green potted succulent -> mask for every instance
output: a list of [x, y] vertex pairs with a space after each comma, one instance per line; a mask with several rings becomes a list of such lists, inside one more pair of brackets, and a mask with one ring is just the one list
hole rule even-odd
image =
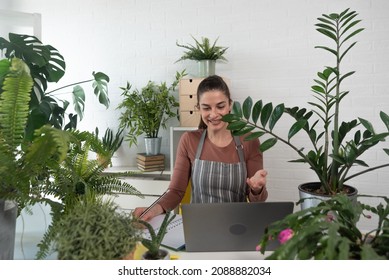
[[[334, 57], [334, 66], [326, 66], [323, 71], [319, 72], [312, 88], [315, 100], [307, 102], [313, 109], [295, 107], [289, 108], [282, 104], [274, 105], [260, 100], [254, 103], [250, 96], [241, 104], [235, 101], [232, 114], [223, 116], [223, 120], [229, 123], [228, 127], [234, 135], [242, 135], [253, 132], [245, 139], [249, 140], [267, 135], [269, 137], [261, 143], [260, 150], [264, 151], [271, 148], [278, 142], [282, 142], [296, 152], [298, 158], [290, 162], [305, 163], [316, 174], [318, 181], [300, 185], [299, 189], [301, 198], [311, 198], [313, 194], [322, 195], [329, 197], [338, 193], [345, 193], [356, 196], [357, 190], [351, 186], [344, 184], [350, 179], [374, 170], [389, 166], [389, 162], [381, 165], [370, 167], [360, 158], [364, 153], [386, 139], [389, 135], [389, 117], [386, 112], [380, 111], [380, 117], [387, 131], [382, 132], [376, 132], [371, 123], [365, 119], [359, 117], [349, 121], [341, 121], [341, 103], [349, 92], [341, 88], [343, 80], [355, 73], [352, 71], [343, 73], [342, 65], [345, 57], [356, 43], [349, 40], [364, 30], [357, 27], [361, 20], [357, 19], [357, 12], [347, 9], [340, 13], [332, 13], [318, 18], [317, 31], [329, 38], [334, 44], [330, 46], [317, 46], [317, 48], [327, 51]], [[294, 122], [284, 137], [274, 131], [278, 121], [282, 119], [284, 114], [289, 115]], [[304, 131], [308, 137], [310, 143], [309, 147], [302, 147], [292, 142], [294, 136], [300, 131]], [[306, 199], [302, 208], [313, 206], [317, 203], [313, 199]], [[353, 166], [358, 166], [365, 169], [350, 175]], [[389, 155], [389, 148], [383, 148], [384, 154]]]
[[161, 249], [161, 245], [164, 238], [167, 232], [167, 228], [171, 221], [173, 221], [176, 215], [169, 211], [165, 215], [163, 220], [157, 232], [154, 229], [148, 222], [143, 220], [139, 220], [139, 223], [146, 227], [146, 228], [149, 233], [149, 237], [143, 237], [141, 241], [144, 246], [148, 250], [142, 255], [143, 259], [151, 260], [164, 259], [169, 259], [169, 253], [166, 249]]
[[[136, 89], [132, 90], [132, 85], [128, 81], [126, 87], [121, 87], [123, 99], [117, 108], [123, 110], [120, 117], [120, 127], [128, 130], [125, 136], [125, 141], [128, 141], [129, 146], [136, 145], [138, 136], [145, 134], [146, 148], [146, 155], [155, 155], [160, 153], [161, 137], [159, 137], [160, 128], [166, 129], [167, 125], [167, 121], [173, 118], [178, 118], [178, 108], [179, 104], [173, 94], [181, 78], [186, 75], [185, 70], [181, 72], [177, 72], [174, 82], [168, 87], [165, 81], [158, 84], [150, 80], [141, 90]], [[148, 144], [150, 142], [156, 144]]]
[[112, 166], [112, 158], [114, 154], [120, 147], [124, 139], [123, 132], [123, 128], [120, 129], [114, 134], [113, 130], [109, 128], [106, 129], [104, 134], [100, 140], [99, 136], [99, 130], [96, 126], [95, 132], [92, 134], [95, 136], [95, 140], [96, 144], [91, 146], [91, 150], [96, 153], [97, 159], [101, 165], [106, 166], [104, 167]]
[[215, 74], [215, 67], [216, 61], [227, 61], [224, 55], [228, 48], [229, 47], [225, 47], [216, 45], [218, 38], [212, 43], [210, 42], [209, 38], [205, 37], [201, 37], [201, 41], [191, 36], [195, 42], [195, 44], [180, 44], [176, 42], [177, 46], [185, 49], [184, 54], [175, 62], [186, 60], [194, 60], [198, 62], [199, 77], [206, 77]]
[[[389, 198], [385, 197], [376, 197], [382, 201], [376, 206], [372, 206], [356, 201], [352, 201], [344, 194], [337, 194], [330, 199], [321, 201], [318, 205], [292, 214], [288, 216], [284, 219], [269, 226], [259, 243], [257, 250], [264, 254], [269, 241], [277, 238], [281, 244], [265, 259], [322, 259], [331, 260], [340, 259], [344, 260], [357, 259], [367, 260], [378, 259], [389, 259]], [[362, 217], [378, 221], [371, 229], [366, 230], [362, 230], [358, 227], [358, 223]]]
[[54, 238], [55, 250], [57, 252], [59, 260], [108, 260], [133, 259], [133, 254], [138, 241], [140, 241], [140, 230], [136, 225], [135, 221], [132, 215], [127, 213], [121, 212], [116, 204], [110, 200], [104, 200], [98, 196], [88, 195], [87, 199], [79, 200], [71, 210], [62, 216], [58, 223], [59, 227]]
[[[26, 207], [45, 200], [44, 195], [41, 191], [43, 186], [47, 185], [50, 179], [50, 170], [57, 168], [66, 158], [70, 140], [70, 136], [68, 132], [46, 125], [36, 130], [31, 141], [25, 137], [25, 130], [29, 115], [29, 106], [33, 84], [29, 69], [23, 61], [17, 58], [0, 60], [0, 179], [0, 216], [2, 235], [0, 246], [0, 252], [2, 252], [2, 258], [13, 258], [16, 217]], [[9, 220], [6, 216], [14, 218]], [[10, 215], [6, 213], [12, 211]]]

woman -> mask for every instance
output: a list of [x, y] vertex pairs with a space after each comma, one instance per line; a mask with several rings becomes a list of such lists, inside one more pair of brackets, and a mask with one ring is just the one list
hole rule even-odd
[[[263, 160], [262, 155], [259, 151], [259, 140], [243, 141], [244, 137], [233, 137], [231, 133], [227, 128], [227, 124], [221, 120], [222, 116], [229, 113], [233, 107], [228, 86], [221, 77], [214, 75], [204, 79], [199, 85], [197, 92], [197, 106], [201, 115], [199, 130], [186, 132], [181, 136], [177, 151], [175, 165], [171, 182], [167, 193], [146, 213], [141, 217], [146, 221], [157, 215], [177, 208], [184, 195], [190, 179], [192, 184], [191, 203], [235, 202], [250, 201], [266, 201], [268, 194], [266, 187], [266, 177], [267, 173], [263, 168]], [[135, 208], [134, 215], [139, 217], [146, 207]]]

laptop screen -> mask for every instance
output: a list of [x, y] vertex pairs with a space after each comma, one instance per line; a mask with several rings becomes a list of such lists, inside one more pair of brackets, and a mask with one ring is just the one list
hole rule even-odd
[[[282, 219], [293, 212], [294, 202], [256, 202], [254, 203], [240, 202], [235, 203], [212, 203], [186, 204], [182, 205], [182, 213], [185, 244], [186, 251], [200, 252], [219, 251], [254, 251], [267, 226], [276, 221]], [[267, 250], [273, 250], [280, 244], [276, 240], [268, 244]]]

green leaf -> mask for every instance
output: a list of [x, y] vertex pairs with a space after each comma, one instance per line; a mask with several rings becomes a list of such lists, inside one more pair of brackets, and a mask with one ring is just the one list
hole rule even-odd
[[73, 98], [74, 108], [77, 113], [80, 117], [80, 120], [84, 119], [83, 118], [83, 114], [85, 106], [85, 93], [82, 87], [78, 85], [77, 85], [75, 86], [74, 86], [72, 94]]
[[319, 29], [315, 29], [319, 32], [332, 39], [335, 41], [337, 41], [337, 39], [336, 35], [331, 32], [327, 30], [322, 28], [317, 28]]
[[243, 121], [235, 121], [233, 122], [228, 124], [227, 129], [232, 130], [240, 130], [244, 128], [247, 124], [247, 122]]
[[385, 112], [381, 111], [380, 112], [380, 117], [381, 119], [384, 123], [387, 128], [388, 132], [389, 130], [389, 117]]
[[320, 86], [312, 86], [311, 89], [316, 92], [323, 93], [324, 95], [325, 92], [324, 88]]
[[333, 55], [337, 56], [337, 51], [334, 50], [330, 48], [323, 46], [315, 46], [315, 48], [323, 49], [329, 51], [329, 52], [335, 54]]
[[102, 104], [106, 106], [107, 109], [109, 106], [110, 101], [108, 97], [108, 89], [109, 77], [105, 74], [101, 72], [96, 72], [98, 73], [93, 72], [92, 74], [93, 74], [95, 80], [92, 85], [94, 89], [94, 94], [98, 97], [100, 104]]
[[268, 139], [261, 143], [259, 148], [261, 152], [263, 152], [269, 149], [274, 146], [277, 142], [277, 139], [275, 138], [271, 138], [269, 139]]
[[2, 59], [0, 62], [0, 79], [8, 73], [10, 65], [10, 61], [7, 59]]
[[385, 153], [389, 156], [389, 149], [385, 148], [383, 149]]
[[272, 103], [268, 103], [263, 107], [262, 112], [260, 117], [261, 119], [261, 124], [264, 126], [262, 127], [266, 127], [266, 125], [271, 115], [273, 108], [273, 107]]
[[244, 135], [250, 132], [256, 128], [253, 126], [247, 126], [239, 130], [233, 130], [233, 135], [238, 136]]
[[258, 131], [254, 132], [247, 136], [247, 137], [244, 139], [248, 141], [253, 140], [257, 138], [259, 138], [265, 134], [265, 132], [261, 131]]
[[222, 115], [222, 120], [225, 122], [230, 122], [228, 123], [235, 121], [241, 120], [242, 119], [238, 116], [234, 114], [227, 114], [223, 116]]
[[233, 104], [232, 113], [236, 115], [240, 118], [242, 118], [243, 115], [242, 112], [241, 104], [237, 101], [236, 100]]
[[288, 136], [288, 140], [289, 140], [297, 133], [307, 124], [307, 120], [305, 119], [301, 119], [292, 125], [292, 126], [289, 131]]
[[256, 124], [259, 118], [262, 108], [262, 101], [260, 100], [258, 101], [254, 104], [254, 106], [252, 112], [252, 119], [255, 124]]
[[276, 106], [273, 111], [270, 118], [269, 125], [270, 130], [273, 130], [274, 127], [277, 122], [281, 117], [284, 111], [284, 104], [280, 104]]
[[362, 118], [358, 118], [361, 123], [367, 130], [373, 134], [375, 134], [374, 129], [371, 123], [368, 121]]
[[253, 105], [253, 101], [252, 101], [251, 97], [248, 97], [244, 100], [243, 105], [243, 113], [244, 117], [248, 120], [250, 118], [252, 105]]

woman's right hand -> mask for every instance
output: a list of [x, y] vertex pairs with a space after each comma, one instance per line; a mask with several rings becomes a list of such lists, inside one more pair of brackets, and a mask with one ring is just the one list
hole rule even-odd
[[[162, 207], [158, 204], [154, 205], [141, 219], [147, 221], [160, 214], [164, 213], [164, 211]], [[140, 217], [143, 212], [148, 208], [146, 207], [138, 207], [134, 209], [133, 214], [136, 217]]]

